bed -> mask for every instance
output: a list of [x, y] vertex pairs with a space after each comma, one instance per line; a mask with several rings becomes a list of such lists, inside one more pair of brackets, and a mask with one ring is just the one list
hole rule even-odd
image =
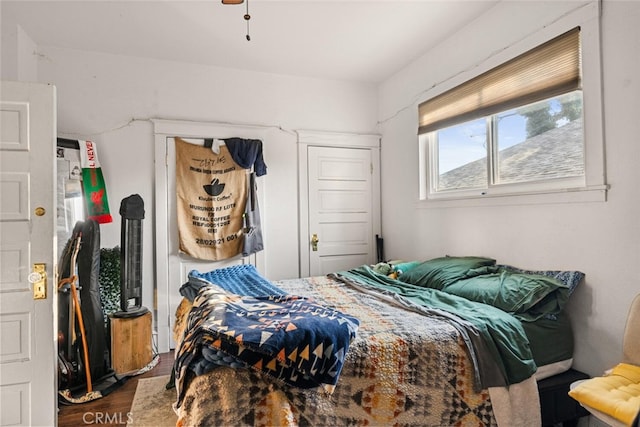
[[[175, 370], [177, 397], [174, 406], [180, 426], [246, 425], [251, 426], [397, 425], [408, 426], [450, 426], [541, 425], [536, 380], [571, 368], [573, 341], [571, 325], [564, 309], [569, 296], [584, 275], [576, 271], [528, 271], [502, 265], [487, 257], [445, 257], [423, 261], [399, 262], [366, 266], [325, 276], [270, 282], [249, 265], [235, 266], [204, 273], [192, 271], [180, 291], [184, 297], [176, 313], [174, 337], [177, 341]], [[312, 323], [297, 330], [312, 331], [284, 351], [277, 346], [268, 350], [251, 341], [252, 330], [260, 329], [263, 342], [284, 332], [297, 318], [303, 325], [303, 311], [316, 313]], [[314, 341], [304, 361], [298, 351], [310, 336]], [[247, 325], [252, 312], [255, 323]]]

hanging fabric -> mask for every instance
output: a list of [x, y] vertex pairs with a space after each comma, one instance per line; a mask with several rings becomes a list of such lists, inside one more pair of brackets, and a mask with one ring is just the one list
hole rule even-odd
[[110, 213], [109, 208], [106, 188], [100, 164], [98, 159], [97, 148], [94, 142], [86, 140], [79, 140], [80, 158], [80, 163], [82, 170], [82, 184], [87, 210], [87, 219], [92, 219], [96, 221], [100, 224], [112, 222], [112, 217]]
[[263, 250], [263, 242], [261, 228], [260, 215], [258, 206], [256, 176], [255, 172], [252, 172], [249, 177], [248, 182], [248, 192], [246, 206], [244, 216], [244, 238], [242, 254], [244, 256], [248, 256], [259, 251]]
[[257, 139], [228, 138], [224, 140], [230, 152], [232, 157], [237, 164], [246, 169], [251, 169], [252, 167], [258, 177], [266, 175], [267, 171], [267, 167], [263, 159], [262, 148], [262, 141]]
[[176, 153], [176, 185], [177, 217], [180, 251], [195, 258], [210, 260], [221, 260], [230, 258], [241, 253], [243, 248], [243, 230], [244, 224], [243, 215], [245, 211], [248, 189], [248, 172], [234, 161], [226, 145], [220, 145], [218, 153], [213, 152], [211, 148], [192, 144], [179, 138], [174, 138]]

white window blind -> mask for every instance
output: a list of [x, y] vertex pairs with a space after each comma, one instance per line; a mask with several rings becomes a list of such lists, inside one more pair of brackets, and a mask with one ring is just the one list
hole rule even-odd
[[577, 27], [519, 56], [419, 105], [419, 133], [423, 134], [439, 129], [559, 95], [581, 88], [581, 63], [580, 28]]

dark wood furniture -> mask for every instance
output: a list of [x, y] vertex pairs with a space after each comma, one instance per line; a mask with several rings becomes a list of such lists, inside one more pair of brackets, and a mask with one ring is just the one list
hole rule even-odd
[[579, 418], [590, 414], [579, 403], [568, 395], [569, 388], [570, 384], [576, 381], [589, 378], [588, 374], [572, 369], [565, 372], [542, 380], [538, 382], [538, 387], [540, 399], [543, 426], [552, 426], [561, 422], [564, 427], [576, 426]]

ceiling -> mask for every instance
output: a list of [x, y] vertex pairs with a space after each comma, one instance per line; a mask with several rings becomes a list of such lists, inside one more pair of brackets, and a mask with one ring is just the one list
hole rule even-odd
[[44, 1], [22, 0], [0, 0], [0, 10], [3, 28], [15, 28], [12, 23], [18, 23], [37, 45], [58, 47], [210, 65], [263, 72], [374, 83], [381, 82], [496, 4], [499, 0], [453, 0], [373, 1], [249, 0], [250, 41], [246, 41], [247, 28], [245, 19], [246, 5], [223, 5], [220, 0], [134, 0], [124, 1], [106, 0]]

